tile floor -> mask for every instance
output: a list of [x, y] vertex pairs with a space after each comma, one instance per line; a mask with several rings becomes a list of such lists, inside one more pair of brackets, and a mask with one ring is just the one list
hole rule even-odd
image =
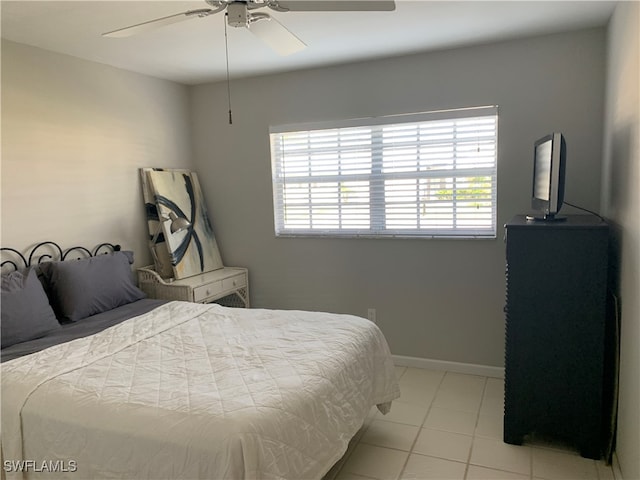
[[325, 480], [449, 479], [468, 480], [490, 479], [575, 480], [615, 480], [613, 469], [603, 462], [582, 458], [574, 451], [557, 446], [539, 445], [512, 446], [502, 442], [503, 379], [396, 366], [402, 395], [394, 402], [390, 413], [384, 416], [374, 409], [352, 442], [346, 454], [326, 476]]

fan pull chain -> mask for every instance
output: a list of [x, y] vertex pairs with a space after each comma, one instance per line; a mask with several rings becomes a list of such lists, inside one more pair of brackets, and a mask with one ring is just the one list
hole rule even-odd
[[225, 45], [226, 67], [226, 74], [227, 86], [228, 102], [229, 112], [228, 110], [229, 118], [229, 124], [232, 125], [232, 121], [231, 98], [230, 84], [229, 69], [229, 59], [228, 46], [227, 25], [227, 21], [228, 13], [225, 12], [224, 28], [225, 38]]

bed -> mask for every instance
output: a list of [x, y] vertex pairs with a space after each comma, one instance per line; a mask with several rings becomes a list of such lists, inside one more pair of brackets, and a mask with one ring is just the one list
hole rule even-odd
[[[22, 296], [16, 277], [30, 290], [26, 307], [31, 313], [20, 317], [46, 316], [46, 325], [34, 336], [39, 326], [29, 325], [29, 332], [9, 332], [10, 345], [5, 345], [5, 332], [13, 323], [3, 307], [2, 390], [2, 471], [6, 478], [92, 478], [321, 479], [344, 454], [349, 442], [362, 425], [372, 406], [386, 413], [399, 393], [391, 357], [383, 334], [372, 322], [355, 316], [317, 312], [230, 308], [214, 304], [158, 301], [144, 298], [131, 279], [132, 254], [118, 250], [101, 256], [90, 251], [86, 258], [70, 261], [60, 249], [60, 260], [46, 256], [33, 265], [31, 257], [18, 272], [3, 275], [3, 302], [14, 317], [21, 308], [12, 306], [12, 295]], [[41, 304], [43, 300], [50, 306], [50, 312]]]

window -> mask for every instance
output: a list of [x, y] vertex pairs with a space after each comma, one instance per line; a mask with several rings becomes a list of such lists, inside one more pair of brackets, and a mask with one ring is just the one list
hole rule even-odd
[[277, 127], [271, 129], [272, 168], [276, 235], [398, 237], [496, 237], [497, 110], [497, 106], [475, 108], [307, 125]]

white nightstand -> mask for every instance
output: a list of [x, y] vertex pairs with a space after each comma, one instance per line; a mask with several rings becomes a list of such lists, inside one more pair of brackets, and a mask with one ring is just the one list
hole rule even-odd
[[169, 300], [179, 300], [200, 303], [209, 303], [214, 302], [226, 306], [249, 308], [249, 296], [248, 269], [239, 267], [227, 267], [178, 280], [168, 281], [161, 278], [151, 265], [137, 269], [139, 286], [150, 298]]

